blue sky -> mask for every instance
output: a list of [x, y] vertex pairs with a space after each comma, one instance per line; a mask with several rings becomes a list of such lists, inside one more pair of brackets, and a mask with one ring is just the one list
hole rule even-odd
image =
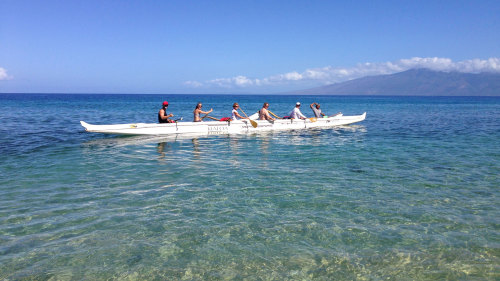
[[344, 81], [368, 75], [387, 74], [418, 67], [447, 71], [478, 72], [487, 71], [500, 72], [500, 1], [264, 1], [106, 1], [0, 0], [0, 92], [59, 93], [154, 93], [163, 94], [204, 93], [270, 93], [307, 88]]

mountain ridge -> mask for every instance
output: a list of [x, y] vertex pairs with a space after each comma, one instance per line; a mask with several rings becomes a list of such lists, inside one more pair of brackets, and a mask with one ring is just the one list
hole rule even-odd
[[500, 73], [476, 73], [445, 72], [426, 69], [412, 69], [405, 71], [386, 75], [368, 76], [343, 82], [307, 89], [289, 92], [287, 94], [314, 95], [382, 95], [409, 96], [500, 96]]

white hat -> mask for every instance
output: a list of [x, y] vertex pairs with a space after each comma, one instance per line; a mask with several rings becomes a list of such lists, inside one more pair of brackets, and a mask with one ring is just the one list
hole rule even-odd
[[300, 105], [300, 102], [297, 102], [296, 105]]

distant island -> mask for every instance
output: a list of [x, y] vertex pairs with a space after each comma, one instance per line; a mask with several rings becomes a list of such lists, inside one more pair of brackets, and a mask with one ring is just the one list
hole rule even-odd
[[443, 72], [426, 69], [412, 69], [406, 71], [388, 75], [369, 76], [348, 81], [315, 88], [308, 89], [290, 92], [287, 94], [314, 95], [387, 95], [410, 96], [500, 96], [500, 73], [479, 73]]

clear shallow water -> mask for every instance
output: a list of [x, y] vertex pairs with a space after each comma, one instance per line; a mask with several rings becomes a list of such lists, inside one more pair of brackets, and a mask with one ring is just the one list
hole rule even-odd
[[[427, 280], [458, 279], [495, 280], [499, 279], [500, 245], [499, 179], [500, 165], [500, 98], [488, 98], [215, 96], [95, 95], [0, 95], [0, 154], [0, 279], [72, 280], [95, 279], [178, 280], [221, 279], [277, 280], [290, 279], [345, 280], [360, 279]], [[273, 112], [284, 116], [298, 99], [305, 105], [318, 100], [327, 113], [343, 112], [346, 116], [368, 112], [366, 120], [356, 125], [332, 129], [193, 138], [119, 137], [85, 133], [78, 120], [99, 124], [141, 122], [155, 122], [159, 104], [166, 98], [173, 113], [190, 121], [195, 102], [202, 101], [206, 109], [213, 107], [215, 117], [228, 116], [232, 103], [238, 101], [248, 114], [257, 110], [267, 100]], [[307, 107], [302, 112], [312, 115]]]

